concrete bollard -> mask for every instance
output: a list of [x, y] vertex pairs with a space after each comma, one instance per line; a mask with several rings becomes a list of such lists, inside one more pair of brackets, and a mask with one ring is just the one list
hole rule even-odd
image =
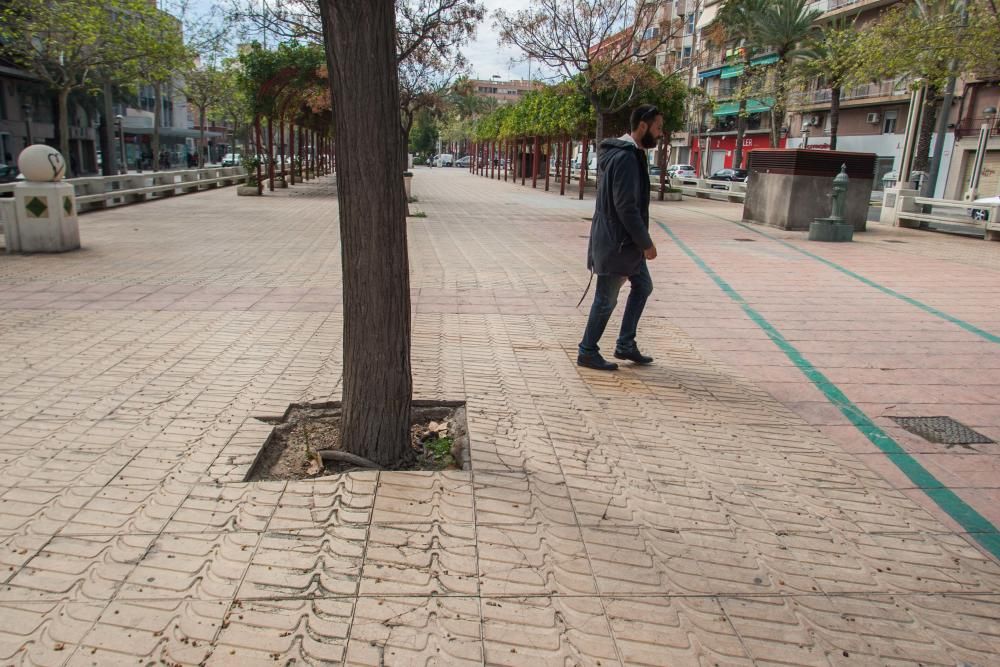
[[63, 252], [80, 248], [80, 241], [75, 190], [73, 185], [63, 182], [65, 166], [62, 156], [56, 149], [37, 143], [24, 149], [18, 157], [18, 167], [27, 180], [16, 185], [14, 191], [15, 206], [13, 215], [5, 215], [4, 228], [8, 252], [39, 253]]

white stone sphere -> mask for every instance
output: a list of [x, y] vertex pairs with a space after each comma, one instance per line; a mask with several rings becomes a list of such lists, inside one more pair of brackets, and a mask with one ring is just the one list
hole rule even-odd
[[23, 149], [18, 158], [18, 168], [27, 181], [53, 182], [62, 180], [65, 174], [65, 162], [60, 152], [52, 147], [41, 144], [36, 144]]

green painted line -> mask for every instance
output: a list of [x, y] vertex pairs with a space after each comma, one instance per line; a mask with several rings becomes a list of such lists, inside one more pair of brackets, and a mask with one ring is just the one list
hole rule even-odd
[[832, 382], [794, 347], [787, 339], [664, 223], [656, 221], [684, 253], [728, 296], [741, 307], [747, 315], [807, 377], [844, 416], [904, 474], [992, 555], [1000, 560], [1000, 531], [989, 521], [938, 480], [897, 442], [877, 425]]
[[951, 323], [990, 342], [1000, 344], [1000, 336], [984, 330], [972, 324], [913, 298], [882, 285], [831, 261], [739, 221], [712, 215], [692, 209], [684, 209], [731, 223], [776, 242], [822, 263], [871, 287]]
[[738, 226], [768, 238], [826, 265], [867, 285], [958, 326], [990, 342], [1000, 344], [1000, 336], [989, 332], [959, 318], [951, 315], [911, 297], [905, 295], [865, 277], [827, 259], [743, 223], [731, 221]]

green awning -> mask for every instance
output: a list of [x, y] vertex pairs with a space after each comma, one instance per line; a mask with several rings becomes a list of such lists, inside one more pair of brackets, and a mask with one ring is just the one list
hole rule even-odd
[[[773, 99], [769, 98], [762, 100], [747, 100], [747, 113], [758, 113], [768, 111], [773, 103]], [[739, 102], [727, 102], [719, 105], [713, 113], [713, 116], [719, 117], [733, 115], [739, 113]]]
[[[741, 63], [724, 67], [721, 73], [721, 78], [725, 79], [738, 77], [743, 73], [744, 65]], [[751, 65], [766, 65], [775, 63], [779, 59], [776, 53], [758, 57], [751, 60]]]

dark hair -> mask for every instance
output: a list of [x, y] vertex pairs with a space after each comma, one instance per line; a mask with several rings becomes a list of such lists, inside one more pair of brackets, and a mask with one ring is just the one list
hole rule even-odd
[[655, 105], [645, 104], [634, 109], [631, 114], [630, 119], [630, 125], [631, 131], [635, 131], [638, 127], [640, 122], [644, 122], [651, 123], [657, 116], [662, 114]]

